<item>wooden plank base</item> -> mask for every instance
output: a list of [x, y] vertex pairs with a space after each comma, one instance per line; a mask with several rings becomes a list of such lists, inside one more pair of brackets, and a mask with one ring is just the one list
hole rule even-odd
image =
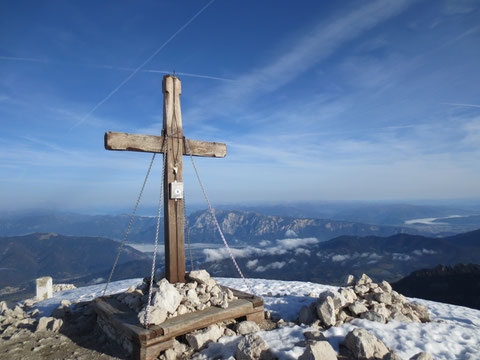
[[[260, 323], [264, 320], [264, 310], [263, 299], [234, 289], [230, 289], [238, 299], [231, 301], [227, 309], [212, 306], [204, 310], [178, 316], [167, 320], [163, 323], [146, 329], [139, 323], [136, 313], [112, 296], [94, 299], [94, 308], [97, 315], [97, 323], [107, 336], [121, 345], [134, 359], [143, 360], [152, 360], [157, 358], [162, 351], [172, 347], [174, 338], [222, 321], [246, 319]], [[222, 286], [223, 290], [228, 289]]]

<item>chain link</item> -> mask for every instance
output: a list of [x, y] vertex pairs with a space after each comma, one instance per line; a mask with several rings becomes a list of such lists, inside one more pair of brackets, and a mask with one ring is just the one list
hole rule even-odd
[[190, 239], [190, 231], [189, 227], [187, 214], [186, 207], [186, 203], [185, 190], [183, 196], [184, 206], [184, 210], [183, 208], [184, 216], [184, 221], [187, 239], [188, 248], [189, 252], [190, 262], [191, 267], [191, 271], [194, 271], [194, 266], [192, 253]]
[[138, 197], [127, 228], [124, 237], [120, 246], [115, 260], [107, 282], [103, 291], [102, 296], [105, 296], [106, 292], [115, 270], [119, 260], [120, 255], [124, 247], [127, 238], [131, 229], [132, 224], [134, 220], [136, 212], [138, 207], [148, 178], [155, 158], [156, 154], [154, 153], [151, 160], [140, 192]]
[[148, 327], [149, 321], [151, 302], [153, 287], [156, 263], [156, 259], [158, 243], [160, 224], [161, 213], [163, 200], [164, 196], [164, 184], [166, 164], [167, 152], [167, 135], [165, 134], [164, 138], [163, 161], [162, 173], [162, 177], [158, 210], [157, 223], [156, 228], [154, 249], [153, 256], [149, 289], [148, 297], [148, 301], [145, 313], [144, 319], [144, 323], [145, 327]]
[[198, 180], [202, 191], [217, 229], [227, 250], [234, 265], [237, 271], [243, 280], [244, 283], [251, 294], [256, 295], [256, 294], [253, 290], [249, 285], [246, 279], [237, 263], [233, 254], [227, 242], [219, 224], [213, 208], [206, 193], [206, 191], [200, 178], [199, 173], [188, 145], [188, 141], [184, 140], [185, 145], [187, 150], [187, 154], [189, 155]]

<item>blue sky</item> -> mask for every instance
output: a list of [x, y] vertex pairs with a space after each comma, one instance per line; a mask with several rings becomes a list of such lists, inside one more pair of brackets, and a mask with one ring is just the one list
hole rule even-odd
[[[125, 209], [134, 204], [150, 159], [150, 154], [105, 151], [102, 144], [105, 130], [159, 135], [162, 119], [162, 76], [175, 69], [182, 82], [182, 111], [185, 135], [191, 139], [227, 142], [228, 154], [225, 159], [196, 159], [201, 175], [213, 203], [277, 201], [334, 200], [400, 200], [480, 197], [480, 67], [480, 1], [411, 1], [407, 0], [355, 1], [147, 1], [1, 1], [0, 5], [0, 147], [0, 209], [51, 207], [69, 210]], [[187, 202], [198, 203], [203, 199], [188, 159], [184, 159]], [[157, 203], [160, 180], [160, 162], [156, 162], [143, 202], [147, 206]], [[137, 73], [133, 72], [157, 51]]]

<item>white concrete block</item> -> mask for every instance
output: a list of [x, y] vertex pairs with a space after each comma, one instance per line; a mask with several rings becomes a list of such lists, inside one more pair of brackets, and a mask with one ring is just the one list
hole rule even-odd
[[36, 279], [36, 299], [39, 301], [47, 299], [52, 297], [53, 293], [53, 282], [52, 277], [46, 276], [47, 277], [43, 277]]

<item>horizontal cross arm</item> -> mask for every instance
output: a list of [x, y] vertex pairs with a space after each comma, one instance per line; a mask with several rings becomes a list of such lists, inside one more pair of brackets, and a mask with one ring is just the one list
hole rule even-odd
[[[108, 150], [129, 151], [163, 153], [164, 145], [164, 140], [163, 136], [145, 135], [114, 132], [105, 132], [105, 148]], [[188, 147], [193, 156], [210, 157], [226, 157], [226, 144], [222, 143], [198, 141], [186, 139], [188, 143]], [[183, 155], [190, 155], [186, 148]]]

